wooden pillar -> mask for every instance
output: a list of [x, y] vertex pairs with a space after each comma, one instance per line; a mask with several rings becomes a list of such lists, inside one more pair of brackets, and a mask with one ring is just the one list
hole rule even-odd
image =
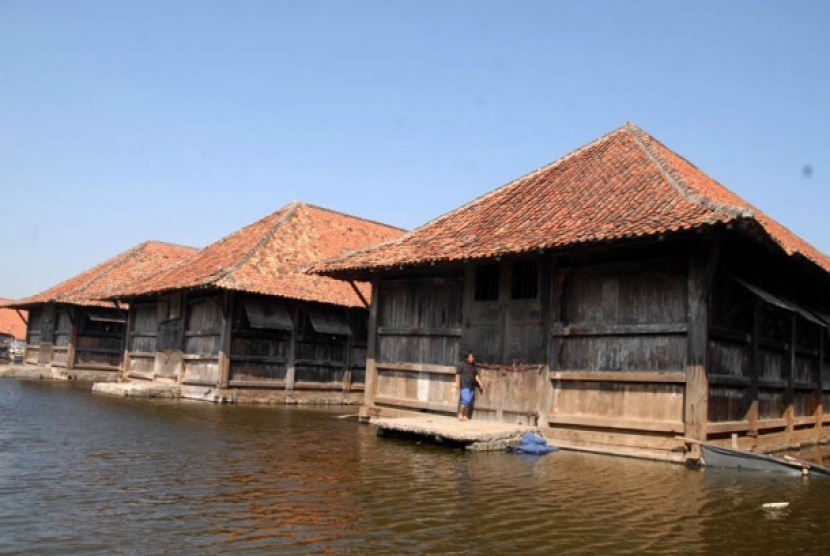
[[825, 353], [825, 337], [826, 331], [819, 327], [818, 340], [818, 364], [815, 388], [815, 397], [816, 405], [814, 413], [815, 417], [815, 441], [820, 442], [822, 437], [823, 419], [824, 410], [823, 406], [822, 389], [823, 369]]
[[230, 360], [232, 340], [233, 314], [236, 294], [227, 290], [223, 290], [223, 326], [220, 338], [219, 367], [219, 387], [225, 389], [229, 387], [230, 365]]
[[352, 332], [353, 333], [346, 337], [345, 354], [345, 366], [342, 384], [343, 393], [351, 391], [353, 362], [352, 359], [353, 355], [354, 331], [350, 325], [352, 321], [351, 316], [352, 309], [347, 308], [345, 311], [345, 319], [347, 324]]
[[44, 306], [42, 314], [41, 335], [41, 341], [39, 349], [38, 366], [45, 367], [51, 367], [54, 339], [54, 335], [56, 324], [56, 310], [54, 303], [49, 303]]
[[758, 425], [759, 415], [759, 393], [760, 371], [760, 338], [761, 332], [762, 304], [761, 300], [756, 299], [754, 304], [751, 343], [750, 368], [750, 384], [748, 396], [750, 404], [747, 413], [747, 419], [749, 423], [749, 434], [757, 437], [759, 433]]
[[794, 420], [795, 416], [794, 405], [794, 380], [797, 352], [796, 348], [797, 334], [797, 325], [796, 327], [797, 316], [795, 312], [790, 317], [789, 357], [787, 359], [785, 383], [786, 382], [785, 398], [786, 408], [783, 415], [786, 422], [786, 431], [791, 436], [786, 440], [789, 446], [792, 442], [792, 437], [791, 435], [794, 431]]
[[129, 376], [131, 361], [130, 353], [132, 344], [133, 335], [135, 324], [135, 310], [129, 310], [125, 327], [125, 338], [120, 376], [121, 380], [126, 380]]
[[67, 306], [67, 315], [72, 326], [67, 351], [67, 359], [66, 366], [67, 370], [72, 370], [75, 368], [76, 350], [79, 332], [80, 322], [83, 317], [81, 311], [71, 306]]
[[374, 407], [374, 401], [377, 385], [376, 350], [378, 322], [378, 314], [380, 283], [380, 278], [375, 274], [371, 279], [372, 290], [371, 294], [370, 315], [368, 331], [364, 395], [364, 406], [368, 408]]
[[296, 378], [296, 345], [298, 340], [299, 324], [298, 306], [292, 305], [290, 308], [290, 312], [292, 324], [292, 329], [288, 341], [288, 348], [286, 356], [286, 370], [285, 389], [292, 392], [295, 388]]
[[472, 320], [472, 312], [475, 301], [475, 265], [471, 262], [466, 262], [464, 269], [464, 275], [462, 305], [462, 331], [461, 344], [459, 347], [459, 360], [464, 357], [467, 351], [472, 349], [469, 333]]
[[[707, 372], [708, 302], [708, 264], [711, 260], [702, 241], [694, 241], [690, 253], [688, 275], [688, 324], [685, 399], [684, 408], [684, 419], [685, 437], [703, 442], [707, 440], [709, 386]], [[696, 443], [692, 447], [691, 458], [700, 458], [700, 447]]]

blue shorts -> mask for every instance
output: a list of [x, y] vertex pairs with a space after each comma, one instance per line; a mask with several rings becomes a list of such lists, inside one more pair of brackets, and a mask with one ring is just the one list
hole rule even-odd
[[469, 407], [473, 400], [475, 391], [470, 388], [462, 388], [460, 394], [461, 401], [461, 405], [465, 407]]

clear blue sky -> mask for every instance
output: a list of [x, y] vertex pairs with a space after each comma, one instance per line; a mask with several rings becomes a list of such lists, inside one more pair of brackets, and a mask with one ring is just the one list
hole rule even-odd
[[296, 199], [409, 228], [414, 227], [598, 137], [630, 120], [825, 252], [830, 252], [830, 2], [589, 2], [382, 1], [0, 0], [0, 296], [19, 297], [36, 293], [148, 238], [202, 247]]

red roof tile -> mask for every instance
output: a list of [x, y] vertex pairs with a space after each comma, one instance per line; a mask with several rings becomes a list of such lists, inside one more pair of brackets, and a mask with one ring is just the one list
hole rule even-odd
[[427, 262], [482, 258], [541, 249], [566, 247], [581, 243], [654, 236], [745, 219], [754, 220], [789, 255], [801, 255], [830, 273], [830, 259], [634, 125], [630, 123], [544, 167], [503, 186], [392, 241], [344, 257], [315, 264], [309, 271], [326, 275], [360, 275], [367, 269], [420, 264]]
[[[134, 286], [120, 289], [115, 295], [122, 297], [132, 297], [180, 289], [211, 287], [347, 306], [364, 306], [359, 297], [348, 283], [325, 277], [303, 274], [304, 268], [317, 261], [337, 257], [353, 250], [388, 241], [404, 232], [400, 229], [299, 202], [294, 202], [266, 217], [210, 245], [187, 260], [152, 279]], [[369, 296], [368, 284], [359, 284], [364, 296]]]
[[104, 300], [112, 291], [135, 282], [141, 282], [193, 254], [197, 249], [189, 247], [154, 241], [148, 241], [117, 255], [82, 273], [36, 295], [2, 304], [9, 307], [27, 307], [52, 302], [89, 306], [112, 306], [111, 302]]
[[[26, 333], [26, 324], [22, 318], [27, 318], [27, 311], [23, 310], [20, 311], [23, 317], [14, 309], [0, 309], [0, 334], [9, 334], [17, 340], [21, 340], [25, 339]], [[1, 305], [12, 301], [8, 299], [0, 298], [0, 305]]]

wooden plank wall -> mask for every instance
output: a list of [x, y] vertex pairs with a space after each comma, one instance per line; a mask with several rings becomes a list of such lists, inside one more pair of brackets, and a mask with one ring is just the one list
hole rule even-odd
[[220, 360], [221, 337], [224, 325], [224, 311], [223, 296], [221, 292], [202, 295], [189, 295], [186, 301], [183, 359], [183, 373], [180, 381], [185, 384], [206, 385], [216, 386], [220, 380]]
[[[687, 355], [687, 262], [683, 259], [659, 259], [642, 261], [572, 266], [560, 265], [553, 273], [554, 293], [552, 317], [552, 354], [550, 362], [553, 397], [547, 422], [554, 427], [612, 431], [647, 431], [669, 435], [683, 433], [685, 366]], [[593, 442], [600, 443], [604, 439], [597, 436]], [[572, 437], [564, 433], [563, 440]]]
[[159, 323], [157, 302], [137, 302], [130, 305], [130, 317], [128, 325], [128, 333], [125, 368], [127, 375], [131, 377], [151, 380], [155, 378], [156, 355]]
[[[74, 350], [74, 356], [70, 360], [71, 368], [110, 371], [117, 371], [121, 369], [124, 351], [126, 322], [93, 321], [89, 318], [88, 309], [81, 307], [77, 307], [74, 312], [74, 322], [75, 340], [71, 344]], [[123, 319], [127, 316], [123, 311], [116, 309], [107, 309], [95, 308], [97, 314], [105, 313], [116, 319]]]
[[[239, 295], [234, 305], [230, 360], [230, 378], [229, 385], [235, 387], [259, 387], [282, 388], [286, 387], [293, 332], [286, 330], [255, 329], [250, 326], [245, 310], [245, 302], [258, 303], [259, 297]], [[282, 304], [290, 314], [293, 308], [289, 305]], [[295, 321], [295, 316], [291, 317]]]
[[24, 362], [33, 365], [38, 365], [40, 349], [42, 342], [42, 330], [46, 324], [44, 318], [45, 317], [43, 308], [32, 308], [29, 311], [25, 350], [24, 355]]
[[[348, 336], [323, 334], [315, 331], [309, 319], [308, 313], [309, 305], [303, 305], [297, 308], [297, 321], [295, 375], [294, 389], [323, 389], [344, 390], [347, 378], [350, 340]], [[346, 321], [346, 308], [328, 307], [320, 310], [337, 315]]]
[[376, 345], [374, 351], [374, 364], [377, 374], [372, 398], [376, 404], [428, 409], [443, 412], [456, 412], [456, 404], [454, 388], [455, 366], [459, 362], [462, 320], [463, 279], [459, 276], [447, 278], [413, 279], [383, 281], [378, 286], [377, 304]]
[[157, 305], [157, 323], [156, 352], [153, 377], [161, 381], [181, 381], [184, 371], [184, 354], [185, 328], [187, 305], [187, 294], [183, 292], [172, 292], [159, 297], [156, 301]]
[[[752, 294], [735, 280], [728, 271], [719, 275], [714, 287], [713, 318], [709, 336], [710, 366], [709, 438], [714, 440], [737, 434], [746, 438], [745, 445], [765, 447], [778, 447], [827, 438], [827, 431], [822, 431], [827, 410], [825, 402], [826, 372], [822, 367], [828, 330], [794, 312], [773, 305]], [[755, 280], [763, 280], [766, 276], [759, 274]]]
[[55, 322], [51, 363], [53, 367], [65, 368], [69, 367], [69, 356], [70, 346], [73, 335], [73, 320], [78, 318], [77, 314], [74, 314], [73, 308], [68, 306], [57, 306], [55, 310]]

